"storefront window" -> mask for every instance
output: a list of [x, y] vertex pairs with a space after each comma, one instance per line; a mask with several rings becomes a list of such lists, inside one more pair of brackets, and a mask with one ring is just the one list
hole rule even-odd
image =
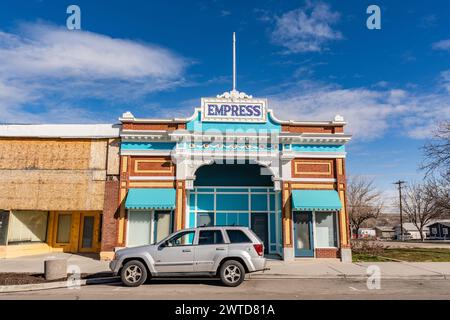
[[58, 217], [57, 241], [57, 243], [69, 243], [70, 241], [71, 230], [72, 214], [59, 214]]
[[45, 242], [46, 240], [48, 212], [20, 211], [14, 211], [10, 216], [9, 221], [8, 244], [14, 244], [36, 242]]
[[158, 242], [167, 237], [172, 231], [172, 221], [171, 216], [172, 216], [170, 211], [155, 211], [155, 241], [153, 242]]
[[135, 246], [146, 245], [150, 244], [151, 226], [151, 211], [128, 210], [128, 246]]
[[8, 244], [7, 243], [8, 228], [9, 222], [9, 213], [10, 212], [1, 210], [0, 213], [0, 246]]
[[214, 226], [214, 213], [198, 213], [197, 218], [197, 225], [198, 227], [202, 226], [205, 227]]
[[337, 242], [336, 213], [332, 212], [315, 212], [315, 221], [316, 243], [316, 247], [337, 247]]

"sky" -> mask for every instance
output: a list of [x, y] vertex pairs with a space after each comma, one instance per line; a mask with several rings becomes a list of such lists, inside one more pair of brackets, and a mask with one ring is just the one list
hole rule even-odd
[[[423, 156], [421, 147], [430, 137], [438, 122], [450, 118], [450, 4], [447, 0], [413, 1], [360, 0], [338, 1], [261, 1], [195, 1], [122, 1], [2, 0], [0, 4], [0, 111], [2, 123], [114, 123], [123, 112], [130, 111], [137, 117], [164, 118], [190, 116], [202, 97], [215, 96], [232, 88], [232, 32], [237, 32], [237, 89], [257, 97], [268, 98], [270, 107], [278, 118], [293, 120], [332, 120], [336, 114], [342, 115], [348, 123], [345, 131], [354, 137], [347, 147], [347, 174], [368, 176], [389, 197], [395, 197], [394, 180], [420, 181], [423, 174], [418, 168]], [[81, 8], [81, 30], [67, 30], [67, 7], [74, 4]], [[381, 29], [369, 30], [366, 25], [368, 5], [377, 4], [381, 10]]]

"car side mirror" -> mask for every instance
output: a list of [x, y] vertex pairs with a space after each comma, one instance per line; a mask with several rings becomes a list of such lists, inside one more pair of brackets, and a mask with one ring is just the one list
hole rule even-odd
[[167, 241], [165, 241], [159, 245], [158, 249], [161, 250], [167, 246]]

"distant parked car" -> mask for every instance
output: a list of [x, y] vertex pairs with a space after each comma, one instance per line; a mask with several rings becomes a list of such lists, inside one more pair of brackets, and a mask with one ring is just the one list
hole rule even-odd
[[265, 270], [266, 261], [263, 255], [264, 251], [263, 243], [252, 230], [246, 227], [226, 227], [202, 227], [182, 230], [174, 233], [156, 244], [122, 249], [118, 250], [110, 264], [110, 268], [115, 275], [120, 275], [124, 286], [135, 287], [141, 285], [150, 277], [187, 276], [206, 276], [219, 277], [224, 285], [234, 287], [240, 285], [244, 279], [246, 273]]

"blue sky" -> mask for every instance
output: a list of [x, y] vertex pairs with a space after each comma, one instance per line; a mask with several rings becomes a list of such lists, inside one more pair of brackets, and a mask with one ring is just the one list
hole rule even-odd
[[[236, 30], [238, 41], [238, 89], [254, 96], [266, 97], [279, 118], [302, 120], [329, 120], [339, 113], [349, 122], [347, 130], [355, 136], [348, 148], [348, 173], [372, 176], [380, 187], [390, 193], [394, 192], [391, 182], [397, 179], [418, 180], [422, 174], [416, 170], [421, 158], [420, 147], [430, 135], [437, 121], [450, 118], [450, 5], [447, 1], [304, 1], [94, 1], [3, 0], [0, 4], [0, 111], [4, 122], [115, 122], [122, 112], [129, 110], [139, 117], [169, 117], [190, 115], [202, 96], [215, 96], [231, 88], [231, 33]], [[82, 31], [66, 30], [66, 7], [71, 4], [80, 5], [82, 15]], [[366, 29], [366, 9], [371, 3], [381, 6], [382, 30]]]

